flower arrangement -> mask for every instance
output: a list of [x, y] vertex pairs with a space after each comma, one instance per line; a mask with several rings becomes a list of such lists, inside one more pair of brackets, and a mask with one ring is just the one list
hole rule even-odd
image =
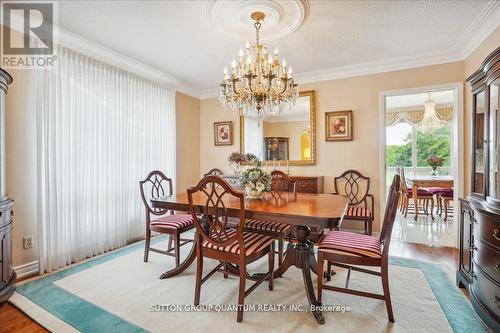
[[233, 152], [228, 158], [228, 162], [233, 165], [233, 169], [236, 175], [239, 175], [241, 166], [242, 164], [250, 162], [255, 159], [256, 159], [256, 155], [249, 153], [245, 154], [238, 152]]
[[253, 165], [245, 170], [240, 177], [240, 182], [244, 187], [247, 197], [252, 198], [260, 198], [264, 192], [271, 192], [271, 188], [272, 178], [270, 173], [265, 172], [262, 168], [262, 162], [256, 158], [252, 160]]
[[426, 160], [427, 164], [432, 168], [432, 174], [435, 175], [437, 174], [437, 171], [436, 171], [438, 168], [443, 166], [445, 160], [442, 158], [432, 155], [433, 156], [429, 156]]

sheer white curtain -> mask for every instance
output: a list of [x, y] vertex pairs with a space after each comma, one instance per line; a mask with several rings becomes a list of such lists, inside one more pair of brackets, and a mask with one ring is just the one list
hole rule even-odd
[[175, 92], [149, 81], [64, 48], [59, 48], [57, 70], [39, 70], [36, 81], [36, 98], [37, 180], [38, 209], [37, 213], [40, 273], [55, 270], [76, 261], [125, 245], [126, 241], [144, 234], [144, 211], [140, 198], [138, 182], [154, 169], [159, 169], [175, 180]]

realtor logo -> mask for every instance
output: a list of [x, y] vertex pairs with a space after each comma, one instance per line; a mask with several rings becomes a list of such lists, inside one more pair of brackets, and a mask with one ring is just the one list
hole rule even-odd
[[1, 55], [0, 67], [4, 68], [50, 68], [54, 67], [56, 57], [54, 53], [55, 31], [54, 26], [57, 16], [55, 11], [57, 4], [56, 2], [23, 1], [2, 1], [1, 8], [1, 22], [4, 27], [10, 28], [2, 30]]

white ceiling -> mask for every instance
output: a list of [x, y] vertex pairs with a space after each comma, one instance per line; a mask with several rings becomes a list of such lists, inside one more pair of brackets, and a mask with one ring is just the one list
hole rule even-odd
[[[461, 50], [481, 27], [477, 23], [478, 17], [484, 19], [493, 11], [498, 12], [498, 3], [484, 0], [462, 1], [332, 1], [314, 0], [308, 2], [308, 14], [300, 27], [288, 36], [268, 43], [271, 47], [276, 46], [298, 74], [299, 82], [307, 80], [308, 74], [321, 78], [324, 72], [342, 68], [359, 68], [367, 64], [389, 64], [402, 59], [410, 60], [408, 67], [415, 66], [417, 60], [427, 59], [432, 62], [445, 62], [458, 57]], [[222, 70], [244, 45], [245, 41], [223, 31], [212, 24], [207, 13], [210, 1], [60, 1], [59, 6], [59, 25], [62, 29], [168, 74], [187, 85], [200, 96], [210, 94], [222, 78]], [[490, 21], [489, 32], [493, 29]], [[263, 24], [265, 36], [265, 20]]]

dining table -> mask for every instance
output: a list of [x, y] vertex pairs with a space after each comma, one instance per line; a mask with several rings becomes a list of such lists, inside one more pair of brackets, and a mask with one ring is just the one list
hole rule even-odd
[[[280, 196], [266, 195], [264, 199], [245, 199], [245, 219], [255, 219], [286, 223], [292, 225], [296, 241], [288, 244], [282, 264], [274, 272], [274, 278], [279, 278], [292, 266], [301, 269], [306, 295], [311, 308], [311, 312], [319, 324], [324, 324], [325, 322], [321, 309], [314, 290], [311, 272], [317, 274], [317, 262], [314, 251], [314, 245], [310, 237], [310, 227], [331, 229], [339, 226], [348, 206], [348, 198], [340, 195], [284, 192]], [[151, 199], [152, 207], [178, 211], [189, 211], [188, 193], [179, 193], [174, 195]], [[196, 260], [195, 242], [188, 255], [180, 265], [162, 274], [159, 279], [171, 278], [183, 272]], [[229, 200], [225, 205], [227, 216], [238, 218], [240, 205], [238, 200]], [[193, 208], [197, 214], [202, 214], [207, 201], [200, 193], [193, 197]]]
[[[406, 181], [407, 179], [408, 184], [412, 186], [412, 193], [414, 202], [418, 202], [418, 187], [424, 187], [428, 188], [430, 187], [449, 188], [453, 188], [454, 184], [454, 180], [453, 176], [447, 175], [415, 175], [413, 176], [406, 176]], [[415, 208], [415, 214], [414, 219], [417, 220], [419, 215], [418, 209]]]

